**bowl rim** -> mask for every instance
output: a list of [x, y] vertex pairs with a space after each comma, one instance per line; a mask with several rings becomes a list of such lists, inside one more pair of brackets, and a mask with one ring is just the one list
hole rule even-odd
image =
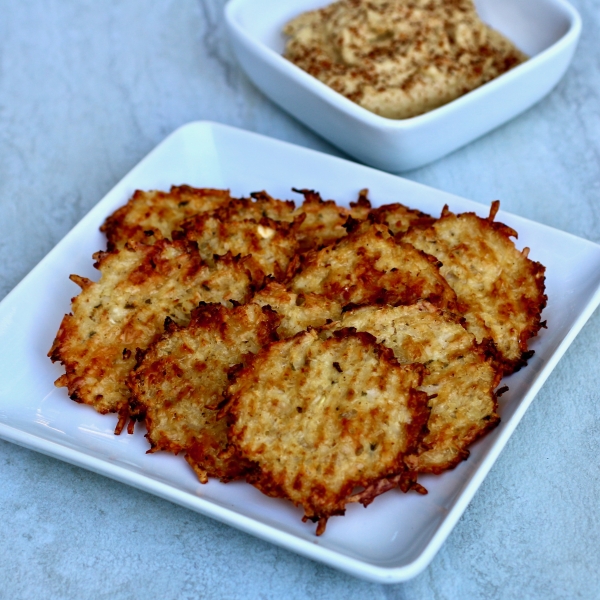
[[548, 47], [525, 62], [448, 103], [423, 114], [404, 119], [393, 119], [378, 115], [355, 103], [286, 59], [280, 54], [265, 44], [258, 40], [242, 27], [236, 18], [237, 12], [242, 7], [258, 0], [229, 0], [225, 6], [224, 12], [227, 24], [231, 32], [252, 47], [260, 58], [283, 76], [289, 77], [316, 95], [323, 101], [344, 113], [349, 117], [372, 127], [392, 131], [399, 131], [417, 128], [446, 117], [453, 112], [474, 103], [515, 80], [523, 78], [543, 64], [551, 60], [571, 46], [576, 44], [581, 34], [582, 22], [579, 11], [566, 0], [545, 0], [563, 10], [569, 20], [569, 27], [565, 34]]

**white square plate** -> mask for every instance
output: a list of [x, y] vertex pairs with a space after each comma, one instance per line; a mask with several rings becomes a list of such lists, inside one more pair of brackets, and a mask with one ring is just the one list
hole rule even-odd
[[359, 190], [368, 186], [374, 205], [399, 201], [437, 216], [446, 202], [455, 212], [474, 211], [485, 217], [489, 208], [434, 189], [337, 158], [217, 124], [197, 122], [178, 129], [133, 169], [40, 263], [0, 304], [0, 437], [143, 489], [318, 561], [371, 581], [394, 583], [414, 576], [427, 566], [467, 506], [541, 386], [600, 301], [600, 245], [500, 211], [499, 219], [519, 231], [519, 247], [530, 246], [532, 259], [546, 264], [548, 305], [543, 315], [549, 326], [531, 344], [536, 353], [528, 367], [504, 381], [511, 390], [500, 398], [501, 425], [474, 446], [470, 459], [444, 475], [421, 478], [429, 493], [426, 497], [393, 491], [380, 497], [367, 509], [357, 505], [349, 506], [346, 517], [330, 518], [325, 535], [316, 538], [314, 525], [301, 523], [302, 512], [286, 501], [268, 498], [244, 482], [200, 484], [184, 460], [167, 454], [145, 455], [148, 446], [139, 427], [134, 435], [114, 436], [116, 416], [101, 416], [92, 409], [70, 401], [64, 389], [55, 388], [52, 383], [63, 371], [46, 357], [63, 315], [70, 311], [70, 299], [79, 289], [67, 279], [71, 273], [98, 278], [90, 256], [106, 244], [98, 229], [107, 215], [126, 202], [135, 189], [167, 189], [173, 184], [185, 183], [201, 187], [230, 188], [235, 196], [266, 188], [275, 197], [290, 198], [292, 187], [314, 189], [345, 204], [355, 199]]
[[422, 115], [402, 120], [388, 119], [367, 111], [283, 58], [285, 39], [281, 29], [289, 20], [303, 12], [328, 5], [333, 0], [230, 0], [226, 7], [227, 25], [236, 57], [253, 82], [276, 103], [323, 137], [360, 161], [384, 170], [401, 171], [416, 168], [441, 157], [481, 136], [516, 116], [540, 100], [559, 82], [571, 60], [581, 31], [581, 20], [576, 10], [565, 0], [474, 0], [481, 19], [506, 36], [531, 58], [523, 64], [448, 104]]

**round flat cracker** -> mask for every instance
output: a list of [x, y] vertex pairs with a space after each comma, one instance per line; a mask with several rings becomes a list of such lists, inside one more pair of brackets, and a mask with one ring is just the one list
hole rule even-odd
[[[251, 219], [229, 220], [222, 220], [210, 212], [192, 217], [181, 224], [182, 235], [187, 239], [196, 243], [200, 254], [204, 260], [209, 261], [216, 255], [223, 255], [229, 252], [234, 256], [250, 257], [248, 264], [252, 264], [255, 277], [273, 275], [278, 279], [282, 278], [297, 250], [297, 242], [293, 232], [294, 225], [263, 218], [258, 222]], [[177, 237], [181, 237], [178, 231]]]
[[108, 250], [123, 248], [127, 242], [136, 242], [152, 244], [161, 239], [171, 239], [171, 234], [183, 220], [193, 215], [214, 210], [227, 204], [231, 198], [228, 190], [200, 189], [185, 185], [172, 187], [170, 192], [137, 190], [127, 204], [120, 208], [106, 219], [100, 230], [106, 234], [108, 242]]
[[294, 190], [304, 195], [304, 203], [295, 210], [294, 217], [302, 219], [296, 233], [299, 244], [299, 251], [302, 252], [323, 247], [331, 244], [347, 235], [344, 225], [351, 214], [349, 210], [338, 205], [332, 200], [323, 200], [318, 192], [311, 190], [305, 189], [301, 190]]
[[298, 272], [290, 279], [289, 288], [296, 293], [318, 293], [346, 305], [388, 304], [394, 305], [415, 303], [418, 299], [424, 299], [441, 308], [453, 308], [457, 297], [440, 273], [440, 266], [437, 260], [408, 244], [396, 242], [386, 226], [379, 224], [370, 225], [363, 224], [355, 231], [333, 245], [308, 253], [302, 257]]
[[473, 335], [464, 328], [459, 317], [423, 302], [411, 306], [389, 307], [363, 307], [345, 313], [339, 323], [331, 325], [330, 329], [350, 327], [373, 334], [378, 342], [391, 349], [399, 363], [420, 363], [427, 367], [420, 390], [427, 393], [431, 412], [427, 423], [428, 431], [418, 451], [405, 459], [409, 467], [418, 472], [438, 473], [454, 467], [469, 456], [468, 446], [499, 423], [495, 390], [501, 377], [484, 348], [478, 345]]
[[417, 210], [411, 209], [400, 203], [382, 205], [381, 207], [373, 209], [369, 212], [369, 219], [377, 223], [385, 224], [394, 235], [408, 231], [412, 227], [418, 227], [422, 228], [430, 226], [436, 219], [427, 214]]
[[57, 380], [56, 385], [67, 387], [72, 400], [90, 405], [103, 414], [117, 412], [127, 416], [129, 390], [124, 382], [134, 364], [137, 348], [145, 349], [163, 330], [163, 326], [166, 316], [179, 324], [187, 323], [192, 309], [201, 301], [228, 303], [232, 301], [245, 302], [253, 293], [251, 276], [243, 261], [226, 256], [210, 266], [201, 261], [197, 251], [186, 242], [162, 240], [151, 246], [135, 243], [122, 249], [96, 255], [101, 276], [98, 283], [75, 275], [70, 278], [83, 289], [72, 301], [72, 312], [64, 317], [49, 354], [53, 362], [60, 360], [67, 372]]
[[272, 344], [253, 357], [228, 390], [229, 403], [225, 409], [231, 422], [229, 438], [243, 456], [256, 465], [247, 479], [267, 495], [287, 498], [304, 508], [305, 518], [321, 522], [317, 534], [322, 533], [328, 516], [341, 515], [355, 487], [366, 487], [387, 476], [393, 476], [405, 471], [404, 457], [417, 447], [428, 415], [426, 394], [415, 389], [421, 384], [423, 367], [419, 365], [399, 365], [390, 350], [376, 343], [372, 335], [351, 330], [339, 330], [329, 339], [321, 340], [316, 331], [311, 330]]
[[216, 304], [205, 304], [193, 311], [189, 325], [183, 327], [170, 322], [161, 338], [152, 344], [139, 360], [128, 381], [132, 394], [132, 411], [143, 416], [148, 432], [146, 436], [151, 445], [151, 451], [184, 452], [187, 460], [196, 472], [201, 482], [206, 483], [209, 476], [227, 481], [242, 475], [249, 465], [228, 445], [226, 421], [217, 419], [216, 408], [222, 400], [231, 370], [273, 339], [279, 319], [270, 309], [251, 304], [229, 308]]
[[527, 343], [530, 338], [536, 335], [542, 326], [541, 313], [546, 304], [544, 266], [528, 258], [529, 248], [518, 251], [510, 237], [517, 237], [517, 233], [506, 225], [493, 221], [500, 204], [494, 201], [488, 219], [483, 219], [473, 213], [453, 214], [445, 207], [441, 217], [430, 228], [410, 230], [402, 239], [439, 259], [443, 265], [440, 271], [457, 295], [458, 309], [465, 317], [468, 328], [480, 342], [487, 338], [492, 338], [498, 351], [498, 361], [506, 375], [518, 370], [527, 363], [533, 352], [528, 351]]
[[281, 339], [292, 337], [296, 333], [307, 330], [309, 327], [318, 328], [329, 322], [337, 320], [341, 317], [342, 307], [339, 302], [314, 293], [302, 294], [297, 294], [288, 290], [284, 285], [274, 281], [269, 281], [266, 286], [253, 297], [252, 301], [262, 306], [270, 306], [282, 319], [277, 331]]

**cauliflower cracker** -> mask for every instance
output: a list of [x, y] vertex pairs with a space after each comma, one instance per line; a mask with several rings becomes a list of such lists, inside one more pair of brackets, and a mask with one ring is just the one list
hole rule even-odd
[[466, 447], [500, 422], [494, 390], [501, 377], [484, 349], [477, 344], [473, 335], [464, 328], [459, 318], [426, 302], [420, 302], [411, 306], [389, 307], [362, 307], [345, 313], [340, 322], [329, 327], [333, 329], [351, 327], [374, 335], [378, 342], [390, 348], [401, 364], [420, 363], [427, 367], [420, 390], [427, 393], [431, 411], [427, 425], [428, 431], [418, 451], [405, 459], [412, 471], [438, 473], [455, 466], [470, 455]]
[[[294, 224], [275, 221], [265, 217], [258, 222], [252, 219], [232, 220], [222, 220], [210, 213], [193, 216], [181, 224], [182, 235], [197, 244], [202, 259], [209, 261], [216, 255], [223, 255], [229, 252], [233, 255], [248, 256], [248, 266], [251, 266], [256, 278], [272, 275], [278, 279], [282, 278], [297, 249], [297, 242], [294, 233]], [[178, 238], [181, 233], [176, 232]]]
[[315, 328], [323, 326], [328, 322], [338, 320], [342, 312], [342, 306], [336, 301], [323, 296], [311, 293], [305, 294], [298, 294], [288, 291], [285, 286], [275, 281], [269, 281], [266, 286], [253, 297], [252, 301], [262, 306], [270, 306], [281, 318], [281, 323], [277, 330], [278, 334], [281, 338], [288, 338], [311, 327]]
[[349, 210], [336, 204], [333, 200], [324, 201], [318, 192], [306, 189], [302, 190], [293, 190], [304, 195], [304, 203], [295, 211], [294, 216], [304, 218], [296, 233], [299, 244], [299, 248], [301, 252], [326, 246], [347, 235], [344, 225], [350, 215]]
[[324, 201], [318, 192], [311, 190], [293, 190], [304, 195], [304, 202], [294, 213], [297, 219], [301, 219], [297, 232], [301, 253], [313, 249], [319, 249], [330, 244], [347, 235], [347, 224], [349, 217], [360, 222], [368, 219], [372, 208], [368, 196], [368, 188], [360, 190], [357, 200], [350, 203], [350, 209], [341, 206], [332, 200]]
[[429, 227], [436, 219], [427, 214], [417, 210], [411, 209], [399, 203], [384, 205], [369, 212], [369, 219], [374, 222], [385, 224], [394, 235], [408, 231], [412, 227], [418, 227], [422, 228]]
[[132, 412], [143, 416], [148, 430], [147, 437], [153, 452], [160, 450], [178, 453], [183, 452], [203, 484], [209, 476], [228, 480], [241, 476], [248, 465], [228, 445], [226, 421], [217, 419], [216, 407], [221, 401], [231, 370], [272, 340], [280, 318], [270, 309], [251, 304], [229, 308], [217, 304], [202, 304], [194, 309], [188, 326], [180, 326], [168, 321], [163, 335], [148, 348], [129, 377], [128, 383], [132, 392]]
[[122, 247], [129, 241], [151, 244], [161, 239], [171, 239], [171, 232], [185, 219], [195, 214], [214, 210], [230, 201], [231, 197], [227, 190], [201, 189], [183, 185], [171, 187], [170, 192], [137, 190], [127, 204], [120, 208], [106, 219], [100, 230], [106, 234], [108, 242], [108, 250]]
[[364, 223], [357, 230], [334, 244], [317, 251], [310, 251], [301, 258], [299, 270], [291, 279], [288, 287], [296, 293], [317, 293], [338, 301], [343, 305], [386, 304], [412, 304], [423, 298], [442, 308], [453, 308], [457, 297], [440, 273], [437, 260], [412, 246], [395, 240], [385, 225], [377, 224], [368, 226]]
[[295, 203], [290, 200], [279, 200], [272, 197], [264, 191], [250, 193], [251, 198], [233, 199], [226, 205], [214, 213], [222, 220], [236, 220], [251, 219], [259, 222], [262, 218], [268, 218], [275, 221], [292, 222], [294, 219]]
[[407, 233], [402, 239], [439, 259], [443, 264], [440, 271], [457, 294], [460, 312], [465, 316], [468, 328], [480, 342], [490, 337], [498, 349], [498, 360], [505, 374], [510, 374], [525, 365], [533, 353], [527, 349], [527, 341], [537, 334], [542, 325], [541, 313], [546, 304], [544, 266], [528, 258], [529, 248], [518, 251], [510, 238], [518, 236], [514, 230], [494, 220], [500, 204], [496, 200], [492, 205], [488, 219], [483, 219], [472, 213], [453, 214], [445, 207], [441, 217], [428, 230], [415, 229]]
[[224, 409], [232, 423], [229, 432], [229, 438], [243, 456], [255, 464], [247, 480], [267, 495], [287, 498], [305, 510], [304, 520], [320, 521], [317, 534], [323, 533], [328, 516], [344, 514], [345, 506], [355, 487], [367, 487], [382, 478], [405, 472], [404, 457], [417, 448], [428, 416], [426, 394], [415, 389], [422, 382], [422, 365], [399, 365], [390, 350], [378, 344], [372, 335], [344, 329], [323, 341], [314, 330], [300, 333], [289, 339], [271, 344], [249, 360], [248, 365], [241, 370], [227, 392], [229, 402]]
[[203, 263], [197, 252], [188, 242], [162, 240], [151, 246], [133, 243], [120, 250], [97, 254], [97, 267], [102, 273], [98, 283], [75, 275], [70, 278], [83, 289], [72, 301], [72, 312], [64, 317], [49, 354], [53, 362], [60, 361], [67, 371], [55, 382], [58, 387], [67, 387], [72, 400], [90, 405], [103, 414], [117, 412], [126, 419], [129, 393], [125, 380], [135, 363], [135, 355], [138, 348], [145, 349], [162, 331], [166, 316], [179, 324], [187, 323], [192, 309], [201, 301], [217, 302], [246, 301], [252, 293], [252, 282], [243, 260], [235, 260], [229, 255], [219, 260], [212, 266]]

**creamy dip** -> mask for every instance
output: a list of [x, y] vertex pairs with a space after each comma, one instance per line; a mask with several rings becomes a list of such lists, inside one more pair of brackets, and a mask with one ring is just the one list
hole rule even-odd
[[372, 112], [388, 118], [401, 119], [418, 115], [443, 105], [499, 76], [527, 59], [511, 42], [481, 21], [471, 0], [341, 0], [324, 8], [302, 14], [288, 23], [283, 30], [288, 37], [285, 57], [338, 92]]

